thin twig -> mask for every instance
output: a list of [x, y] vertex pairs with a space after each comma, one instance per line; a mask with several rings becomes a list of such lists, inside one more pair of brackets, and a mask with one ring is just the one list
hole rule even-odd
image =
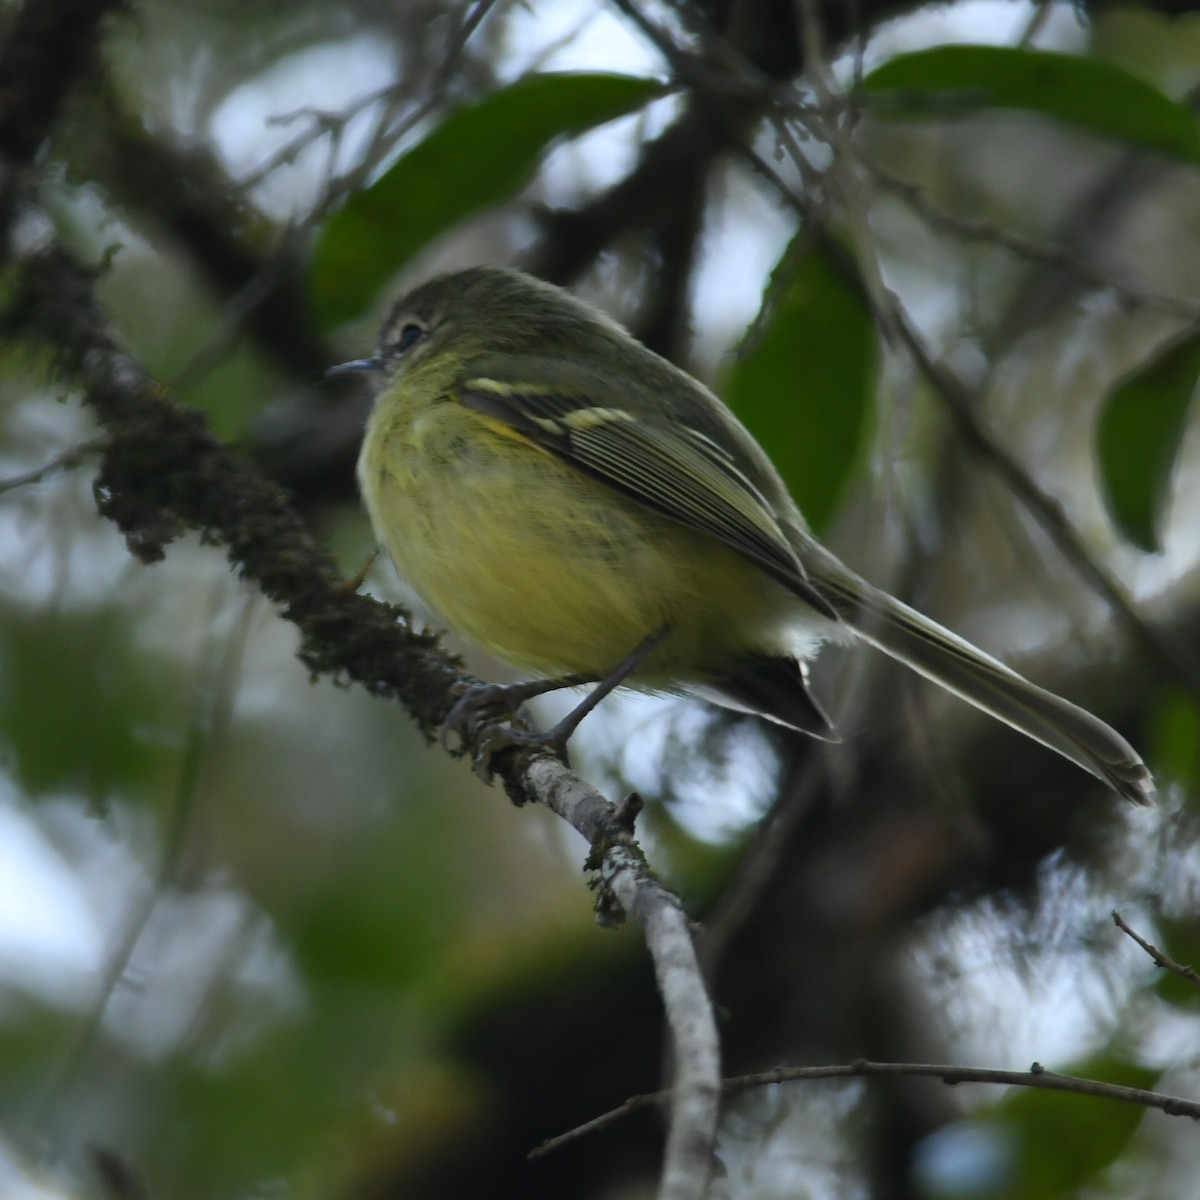
[[1115, 925], [1133, 940], [1151, 959], [1156, 967], [1175, 974], [1200, 988], [1200, 973], [1190, 965], [1181, 964], [1172, 959], [1157, 947], [1142, 937], [1125, 922], [1119, 912], [1114, 909], [1112, 916]]
[[[929, 349], [896, 296], [889, 291], [882, 298], [869, 293], [854, 275], [881, 331], [891, 331], [905, 348], [918, 369], [954, 419], [961, 442], [999, 477], [1014, 497], [1039, 524], [1062, 555], [1091, 588], [1107, 602], [1138, 642], [1153, 654], [1164, 670], [1195, 694], [1200, 695], [1200, 663], [1186, 646], [1145, 620], [1120, 582], [1094, 557], [1057, 500], [1040, 488], [1016, 457], [986, 428], [979, 417], [976, 393]], [[794, 194], [775, 169], [748, 146], [741, 154], [800, 216], [808, 215], [808, 205]], [[827, 238], [822, 240], [849, 273], [855, 270], [837, 246]]]
[[1083, 539], [1068, 518], [1059, 501], [1040, 488], [1017, 458], [986, 428], [980, 418], [974, 392], [948, 365], [935, 358], [895, 295], [890, 296], [891, 323], [914, 361], [954, 420], [960, 440], [998, 475], [1010, 492], [1043, 529], [1065, 559], [1098, 595], [1102, 596], [1140, 644], [1152, 653], [1166, 672], [1200, 696], [1200, 666], [1191, 650], [1144, 619], [1122, 584], [1091, 553]]
[[89, 454], [97, 450], [100, 444], [97, 440], [89, 440], [63, 452], [41, 466], [0, 480], [0, 494], [39, 483], [54, 474], [73, 468]]
[[[426, 96], [400, 124], [392, 125], [399, 98], [404, 95], [409, 81], [392, 82], [367, 94], [336, 113], [307, 108], [270, 119], [276, 125], [306, 117], [313, 124], [273, 153], [231, 189], [234, 194], [245, 194], [283, 165], [288, 164], [319, 137], [328, 133], [330, 144], [323, 191], [304, 218], [284, 228], [275, 249], [228, 299], [219, 331], [188, 360], [171, 384], [176, 396], [190, 391], [236, 341], [264, 301], [276, 293], [302, 256], [307, 237], [342, 199], [362, 185], [397, 143], [440, 102], [471, 37], [499, 0], [477, 0], [461, 23], [430, 82]], [[383, 101], [383, 107], [356, 165], [339, 176], [334, 173], [342, 138], [351, 120]]]
[[[1181, 682], [1200, 695], [1200, 663], [1184, 648], [1142, 618], [1125, 589], [1090, 552], [1058, 502], [1040, 488], [1018, 460], [981, 424], [976, 394], [943, 362], [935, 360], [898, 297], [883, 285], [881, 272], [867, 237], [868, 232], [853, 189], [839, 185], [858, 243], [862, 291], [886, 340], [899, 340], [955, 419], [960, 439], [997, 472], [1010, 490], [1050, 536], [1062, 554], [1123, 619], [1127, 627]], [[837, 123], [821, 132], [838, 162], [865, 161], [852, 148]], [[811, 39], [815, 42], [820, 33], [813, 0], [798, 0]], [[1166, 297], [1160, 297], [1174, 315], [1197, 321], [1200, 309], [1183, 302], [1173, 306]], [[1060, 270], [1072, 263], [1072, 255], [1053, 255], [1052, 248], [1038, 247]], [[919, 189], [904, 189], [911, 202], [918, 204], [925, 199]], [[876, 177], [904, 184], [880, 168]], [[821, 86], [817, 96], [826, 107], [831, 99]], [[819, 64], [809, 66], [814, 78], [823, 79]], [[1128, 289], [1114, 288], [1134, 300], [1139, 298]], [[1014, 234], [1006, 244], [1012, 248], [1021, 241]], [[1111, 287], [1112, 283], [1096, 269], [1093, 273]]]
[[1053, 11], [1053, 4], [1048, 0], [1035, 0], [1034, 9], [1016, 42], [1017, 48], [1026, 49], [1031, 48], [1040, 35]]
[[[1062, 1092], [1133, 1104], [1161, 1111], [1168, 1115], [1200, 1121], [1200, 1102], [1149, 1090], [1047, 1071], [1040, 1063], [1034, 1062], [1027, 1072], [943, 1064], [877, 1062], [859, 1059], [847, 1064], [775, 1069], [770, 1071], [725, 1079], [721, 1084], [722, 1096], [760, 1087], [806, 1081], [878, 1076], [930, 1077], [940, 1079], [949, 1086], [971, 1083], [1011, 1086]], [[596, 1132], [641, 1109], [660, 1106], [669, 1097], [668, 1091], [633, 1096], [618, 1107], [564, 1133], [546, 1140], [528, 1154], [529, 1159], [541, 1158], [569, 1143]]]
[[258, 602], [258, 593], [241, 586], [241, 603], [236, 626], [228, 636], [217, 632], [216, 619], [229, 587], [228, 578], [221, 578], [210, 594], [206, 619], [207, 633], [197, 654], [197, 677], [175, 791], [153, 885], [133, 899], [123, 917], [122, 926], [105, 964], [94, 997], [64, 1055], [56, 1077], [41, 1104], [29, 1114], [29, 1133], [51, 1127], [64, 1101], [94, 1055], [105, 1020], [121, 982], [125, 979], [166, 890], [181, 883], [181, 866], [195, 822], [207, 758], [214, 742], [228, 737], [254, 607]]
[[679, 82], [705, 96], [718, 98], [723, 102], [749, 101], [761, 104], [792, 96], [791, 86], [779, 86], [740, 54], [734, 46], [694, 13], [689, 6], [682, 6], [677, 14], [701, 42], [704, 54], [697, 54], [678, 45], [674, 38], [648, 17], [633, 0], [612, 0], [613, 5], [631, 21], [664, 58]]
[[[827, 120], [817, 113], [812, 115], [804, 122], [827, 146], [832, 156], [827, 175], [830, 182], [825, 186], [840, 198], [846, 227], [856, 251], [861, 284], [870, 297], [881, 297], [887, 294], [882, 268], [872, 235], [864, 190], [854, 173], [856, 157], [852, 149], [853, 121], [859, 113], [857, 109], [847, 111], [846, 118], [835, 116]], [[840, 99], [833, 76], [823, 56], [823, 28], [815, 0], [795, 0], [804, 36], [805, 67], [822, 110], [832, 112]], [[777, 118], [774, 123], [780, 137], [798, 168], [808, 160], [791, 131], [790, 122]], [[890, 344], [894, 333], [887, 319], [887, 305], [876, 301], [872, 305], [877, 315], [881, 336]]]
[[425, 98], [401, 121], [394, 123], [396, 102], [409, 86], [409, 79], [390, 83], [371, 92], [336, 113], [307, 109], [276, 118], [274, 123], [305, 118], [313, 124], [272, 154], [238, 183], [237, 190], [244, 191], [255, 187], [280, 167], [291, 162], [316, 139], [325, 134], [336, 140], [340, 139], [349, 123], [363, 112], [383, 102], [384, 109], [357, 165], [342, 175], [331, 179], [324, 194], [314, 207], [314, 217], [324, 216], [340, 198], [356, 188], [390, 150], [440, 102], [470, 39], [499, 0], [477, 0], [451, 38], [446, 52], [430, 80]]
[[[1093, 590], [1103, 597], [1138, 641], [1150, 651], [1168, 673], [1200, 696], [1200, 664], [1188, 649], [1144, 619], [1119, 581], [1093, 556], [1056, 499], [1040, 489], [1019, 461], [984, 426], [978, 415], [975, 393], [948, 366], [936, 359], [916, 329], [902, 304], [889, 290], [872, 288], [853, 264], [848, 264], [882, 334], [888, 341], [897, 338], [952, 415], [961, 441], [996, 473], [1017, 500], [1052, 539], [1062, 555]], [[760, 154], [744, 142], [733, 147], [802, 219], [810, 219], [811, 208]], [[688, 69], [689, 53], [675, 45], [667, 56], [674, 69], [686, 75], [693, 87], [705, 88], [705, 74]], [[643, 19], [638, 21], [663, 52], [665, 36]], [[718, 105], [727, 102], [728, 85], [706, 92], [707, 99]], [[637, 14], [630, 0], [614, 0], [623, 12]], [[752, 73], [746, 81], [760, 88], [758, 76]]]
[[984, 219], [970, 217], [948, 211], [935, 204], [918, 184], [900, 177], [867, 157], [859, 155], [858, 160], [880, 187], [900, 197], [930, 225], [941, 228], [962, 239], [996, 245], [1022, 258], [1068, 275], [1091, 290], [1111, 292], [1127, 309], [1143, 309], [1190, 321], [1200, 320], [1200, 304], [1186, 299], [1141, 291], [1094, 263], [1057, 244], [1019, 234]]

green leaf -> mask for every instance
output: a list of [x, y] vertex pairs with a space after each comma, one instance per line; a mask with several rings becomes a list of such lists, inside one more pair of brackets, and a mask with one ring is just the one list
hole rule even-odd
[[[1015, 1152], [1011, 1177], [999, 1187], [984, 1194], [997, 1200], [1057, 1200], [1074, 1195], [1122, 1154], [1147, 1112], [1139, 1105], [1036, 1089], [1018, 1089], [981, 1120], [981, 1124], [994, 1124], [1009, 1135]], [[1161, 1073], [1109, 1055], [1071, 1065], [1067, 1074], [1131, 1087], [1153, 1088]]]
[[1169, 343], [1150, 362], [1125, 378], [1107, 399], [1098, 426], [1098, 457], [1103, 491], [1112, 517], [1127, 538], [1146, 551], [1162, 550], [1158, 532], [1168, 495], [1170, 480], [1200, 372], [1200, 333]]
[[542, 155], [558, 138], [573, 136], [632, 112], [664, 93], [664, 86], [651, 79], [612, 74], [547, 74], [529, 76], [477, 102], [454, 110], [372, 184], [353, 196], [326, 224], [316, 246], [311, 271], [312, 294], [319, 320], [326, 329], [358, 314], [399, 268], [430, 242], [463, 219], [513, 195], [530, 180]]
[[[1200, 166], [1200, 132], [1190, 110], [1111, 62], [1065, 54], [991, 46], [959, 45], [945, 46], [896, 57], [869, 74], [863, 82], [864, 90], [911, 93], [894, 107], [873, 109], [881, 114], [889, 111], [908, 118], [918, 115], [946, 118], [945, 97], [960, 96], [964, 107], [1018, 108], [1039, 112], [1088, 131]], [[931, 93], [943, 99], [931, 107]]]
[[728, 376], [722, 394], [771, 456], [796, 501], [815, 530], [823, 528], [835, 510], [849, 476], [856, 465], [868, 426], [874, 369], [872, 324], [859, 294], [852, 289], [824, 251], [811, 247], [796, 271], [791, 246], [775, 268], [767, 293], [773, 306]]
[[[1150, 748], [1149, 760], [1155, 763], [1155, 775], [1178, 782], [1188, 791], [1200, 798], [1200, 703], [1190, 690], [1169, 684], [1159, 694], [1151, 710], [1148, 737]], [[1195, 957], [1200, 961], [1200, 952]]]

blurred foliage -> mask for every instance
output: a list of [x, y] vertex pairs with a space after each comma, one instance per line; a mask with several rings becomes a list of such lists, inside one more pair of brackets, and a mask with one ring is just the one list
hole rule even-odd
[[[877, 306], [891, 294], [970, 390], [974, 414], [1016, 456], [1098, 563], [1185, 649], [1200, 643], [1195, 307], [1200, 293], [1200, 138], [1193, 109], [1200, 18], [1096, 5], [822, 5], [837, 104], [826, 111], [778, 3], [634, 5], [676, 49], [672, 57], [602, 0], [499, 2], [449, 59], [473, 6], [430, 0], [235, 4], [145, 0], [107, 27], [99, 78], [83, 80], [39, 162], [41, 197], [63, 239], [97, 267], [99, 295], [129, 350], [228, 439], [264, 458], [263, 408], [308, 442], [310, 472], [288, 477], [298, 503], [353, 576], [370, 537], [361, 513], [343, 503], [362, 404], [313, 377], [335, 330], [363, 355], [384, 285], [479, 260], [533, 265], [620, 315], [672, 312], [683, 365], [720, 363], [717, 387], [766, 446], [813, 524], [857, 567], [1118, 724], [1149, 756], [1163, 785], [1160, 814], [1124, 826], [1081, 779], [1040, 751], [870, 664], [832, 650], [817, 670], [820, 692], [836, 699], [843, 746], [815, 749], [738, 719], [659, 699], [605, 707], [583, 727], [575, 762], [649, 803], [638, 832], [662, 875], [704, 923], [730, 1073], [778, 1063], [913, 1056], [1047, 1067], [1196, 1095], [1196, 991], [1152, 966], [1107, 921], [1115, 906], [1180, 962], [1198, 962], [1200, 702], [1185, 678], [1135, 641], [955, 429]], [[661, 1010], [636, 930], [596, 930], [579, 842], [547, 813], [513, 810], [379, 700], [306, 677], [291, 628], [232, 578], [218, 550], [185, 540], [155, 569], [137, 566], [93, 507], [91, 460], [5, 488], [98, 432], [25, 346], [0, 357], [0, 1194], [48, 1180], [49, 1195], [106, 1199], [88, 1147], [112, 1151], [156, 1197], [627, 1196], [651, 1194], [662, 1132], [654, 1118], [630, 1119], [534, 1165], [523, 1160], [534, 1144], [662, 1081]], [[939, 1132], [976, 1125], [1006, 1149], [994, 1189], [930, 1195], [1164, 1197], [1200, 1173], [1200, 1145], [1190, 1124], [1082, 1097], [853, 1082], [840, 1090], [771, 1089], [730, 1109], [714, 1197], [915, 1197], [954, 1165]], [[713, 22], [739, 53], [722, 57], [692, 21]], [[769, 174], [809, 205], [805, 220], [779, 198]], [[367, 586], [393, 596], [398, 584], [381, 564]], [[877, 163], [916, 191], [884, 187]], [[964, 1151], [968, 1177], [993, 1160]]]
[[[950, 1179], [933, 1182], [927, 1193], [928, 1200], [1052, 1200], [1080, 1194], [1080, 1190], [1102, 1178], [1102, 1173], [1126, 1151], [1145, 1114], [1139, 1108], [1098, 1099], [1072, 1097], [1046, 1090], [1014, 1088], [1005, 1099], [975, 1116], [967, 1127], [955, 1130], [961, 1138], [968, 1130], [975, 1145], [989, 1147], [991, 1160], [980, 1173], [953, 1183]], [[1114, 1056], [1097, 1056], [1062, 1068], [1064, 1073], [1123, 1086], [1152, 1089], [1160, 1074]], [[1080, 1120], [1064, 1111], [1073, 1105], [1086, 1110]]]
[[1200, 336], [1191, 335], [1155, 354], [1150, 362], [1116, 386], [1106, 400], [1098, 428], [1098, 461], [1108, 504], [1121, 531], [1140, 548], [1151, 552], [1162, 551], [1161, 533], [1174, 470], [1200, 374]]
[[[1193, 913], [1183, 919], [1163, 918], [1159, 923], [1158, 948], [1174, 962], [1186, 968], [1197, 969], [1195, 964], [1200, 963], [1200, 924]], [[1176, 971], [1159, 968], [1154, 989], [1169, 1003], [1191, 1014], [1200, 1009], [1200, 988], [1193, 980], [1185, 978]]]
[[882, 99], [905, 117], [922, 114], [944, 120], [977, 107], [1025, 109], [1068, 122], [1088, 131], [1200, 166], [1200, 131], [1188, 106], [1170, 101], [1162, 92], [1112, 63], [1070, 55], [987, 46], [947, 46], [896, 57], [873, 72], [863, 81], [866, 90], [899, 93]]
[[767, 310], [741, 350], [722, 390], [723, 396], [781, 468], [790, 490], [814, 530], [821, 531], [833, 515], [867, 442], [874, 380], [875, 355], [872, 326], [862, 298], [848, 284], [824, 250], [793, 244], [777, 265], [766, 293]]
[[1160, 695], [1155, 713], [1152, 731], [1155, 741], [1153, 753], [1156, 761], [1162, 764], [1162, 772], [1166, 777], [1175, 779], [1191, 793], [1200, 785], [1200, 704], [1194, 696], [1180, 688], [1165, 688]]
[[[1048, 1200], [1071, 1195], [1097, 1177], [1125, 1151], [1146, 1114], [1136, 1107], [1097, 1100], [1075, 1101], [1086, 1110], [1081, 1119], [1060, 1120], [1062, 1096], [1050, 1092], [1033, 1090], [1014, 1094], [996, 1111], [993, 1119], [1017, 1137], [1017, 1162], [1011, 1187], [1003, 1195], [1024, 1200]], [[1161, 1073], [1114, 1057], [1096, 1057], [1064, 1067], [1064, 1073], [1130, 1087], [1153, 1089]]]
[[530, 75], [474, 104], [447, 113], [436, 128], [370, 185], [358, 191], [325, 223], [314, 250], [311, 271], [314, 304], [325, 326], [334, 327], [370, 305], [379, 289], [416, 254], [463, 219], [511, 197], [529, 182], [549, 147], [560, 138], [577, 134], [638, 109], [663, 91], [656, 81], [618, 75], [588, 74]]

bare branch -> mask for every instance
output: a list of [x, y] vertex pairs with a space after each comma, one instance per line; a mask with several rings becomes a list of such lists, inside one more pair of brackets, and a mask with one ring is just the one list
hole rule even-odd
[[1178, 963], [1142, 937], [1125, 922], [1119, 912], [1114, 910], [1112, 917], [1115, 925], [1127, 935], [1149, 955], [1155, 966], [1175, 974], [1200, 988], [1200, 972], [1191, 966]]
[[890, 300], [891, 322], [916, 365], [954, 419], [960, 440], [998, 475], [1014, 497], [1038, 523], [1070, 565], [1098, 595], [1102, 596], [1137, 641], [1154, 656], [1165, 671], [1200, 696], [1200, 666], [1191, 650], [1144, 619], [1121, 582], [1095, 558], [1057, 500], [1039, 487], [1017, 458], [981, 422], [974, 392], [945, 363], [935, 358], [899, 301], [893, 295]]
[[373, 91], [337, 113], [307, 110], [292, 114], [277, 121], [307, 117], [310, 126], [276, 151], [239, 183], [238, 190], [246, 191], [260, 183], [278, 168], [291, 162], [318, 137], [328, 134], [333, 142], [329, 159], [332, 168], [338, 146], [350, 122], [361, 113], [379, 104], [383, 106], [367, 145], [358, 162], [344, 173], [330, 178], [323, 193], [303, 223], [306, 229], [315, 226], [346, 196], [361, 187], [402, 138], [441, 103], [470, 39], [499, 0], [477, 0], [451, 38], [448, 48], [429, 81], [424, 98], [401, 120], [395, 120], [402, 99], [411, 88], [411, 80], [403, 79]]
[[1128, 309], [1141, 309], [1193, 322], [1200, 319], [1200, 304], [1187, 299], [1146, 292], [1136, 288], [1091, 261], [1063, 246], [1016, 233], [989, 221], [953, 213], [936, 205], [919, 185], [860, 155], [858, 160], [880, 187], [900, 197], [926, 222], [965, 240], [990, 243], [1032, 262], [1068, 275], [1087, 288], [1098, 291], [1109, 291]]
[[[1056, 500], [1038, 486], [1016, 457], [997, 440], [979, 419], [975, 393], [945, 364], [937, 359], [923, 340], [899, 300], [868, 271], [848, 259], [843, 249], [823, 235], [822, 241], [864, 297], [884, 338], [899, 341], [951, 414], [961, 441], [996, 473], [1016, 499], [1044, 529], [1064, 557], [1091, 588], [1107, 602], [1140, 644], [1150, 651], [1168, 673], [1200, 696], [1200, 665], [1191, 652], [1145, 620], [1120, 582], [1095, 558]], [[671, 45], [668, 59], [704, 97], [722, 119], [715, 123], [731, 127], [736, 107], [729, 101], [727, 81], [712, 87], [708, 73], [690, 67], [694, 59], [685, 48]], [[725, 128], [730, 149], [739, 154], [805, 222], [813, 219], [813, 206], [793, 190], [771, 165], [744, 140], [737, 142]], [[745, 89], [763, 96], [761, 75], [750, 66], [740, 67], [741, 58], [732, 50], [720, 59], [723, 71], [745, 70]], [[638, 21], [666, 54], [665, 35], [643, 18]], [[837, 150], [835, 135], [820, 128], [824, 123], [817, 120], [817, 132]], [[614, 0], [630, 16], [638, 12], [631, 0]], [[793, 145], [797, 168], [805, 167]], [[706, 48], [721, 36], [713, 31]], [[776, 115], [772, 118], [778, 128], [782, 122]]]
[[92, 66], [101, 40], [97, 31], [102, 20], [111, 12], [125, 7], [123, 0], [26, 0], [11, 22], [0, 49], [0, 154], [9, 166], [28, 164], [50, 132], [67, 95]]
[[656, 975], [672, 1033], [675, 1078], [673, 1089], [661, 1095], [671, 1103], [671, 1121], [658, 1200], [681, 1200], [704, 1197], [711, 1167], [719, 1100], [719, 1044], [713, 1011], [704, 983], [686, 915], [677, 899], [655, 879], [616, 808], [550, 756], [540, 755], [525, 768], [525, 784], [534, 797], [571, 823], [594, 846], [590, 864], [598, 869], [602, 890], [598, 909], [602, 919], [617, 905], [641, 924], [654, 960]]
[[1200, 1120], [1200, 1102], [1140, 1088], [1052, 1072], [1036, 1061], [1025, 1071], [970, 1067], [948, 1064], [893, 1063], [858, 1059], [848, 1064], [822, 1067], [784, 1068], [755, 1075], [739, 1077], [727, 1081], [723, 1089], [732, 1092], [778, 1083], [862, 1076], [898, 1076], [938, 1078], [950, 1086], [966, 1083], [979, 1083], [1064, 1092], [1133, 1104], [1162, 1111], [1168, 1115]]
[[[728, 1095], [760, 1087], [806, 1081], [876, 1076], [931, 1077], [953, 1086], [965, 1083], [977, 1083], [1063, 1092], [1138, 1105], [1200, 1122], [1200, 1102], [1144, 1089], [1052, 1072], [1035, 1061], [1027, 1072], [942, 1064], [874, 1062], [859, 1058], [847, 1064], [775, 1069], [770, 1071], [725, 1079], [721, 1084], [721, 1094]], [[671, 1093], [659, 1092], [633, 1096], [622, 1105], [556, 1137], [547, 1140], [530, 1153], [530, 1159], [543, 1157], [571, 1142], [600, 1130], [634, 1112], [663, 1104]]]
[[6, 478], [0, 478], [0, 495], [19, 488], [36, 484], [57, 473], [71, 469], [87, 456], [100, 448], [100, 442], [93, 440], [89, 440], [60, 453], [43, 465]]
[[[94, 299], [91, 276], [47, 234], [40, 248], [24, 255], [22, 277], [4, 324], [5, 331], [30, 337], [51, 348], [58, 369], [81, 383], [84, 399], [109, 433], [96, 486], [100, 510], [122, 529], [132, 553], [147, 563], [163, 558], [166, 545], [188, 527], [225, 545], [231, 564], [275, 602], [302, 633], [300, 657], [313, 671], [351, 678], [373, 693], [401, 701], [428, 737], [440, 727], [452, 704], [454, 683], [470, 682], [433, 636], [414, 632], [402, 610], [353, 593], [344, 585], [331, 558], [317, 547], [284, 493], [211, 435], [199, 414], [176, 406], [119, 344]], [[542, 802], [571, 823], [593, 846], [589, 866], [600, 874], [600, 916], [611, 923], [628, 913], [644, 928], [671, 1030], [677, 1071], [660, 1200], [700, 1200], [706, 1189], [715, 1134], [719, 1072], [717, 1031], [685, 915], [677, 899], [658, 884], [618, 810], [546, 751], [516, 750], [497, 755], [495, 767], [514, 803]]]
[[[898, 340], [954, 419], [960, 441], [997, 475], [1021, 506], [1033, 517], [1084, 581], [1107, 602], [1138, 642], [1152, 654], [1166, 672], [1200, 696], [1200, 664], [1190, 650], [1143, 618], [1122, 584], [1094, 556], [1058, 501], [1035, 483], [1021, 462], [985, 427], [978, 414], [977, 397], [971, 388], [929, 349], [897, 297], [889, 291], [880, 296], [869, 293], [856, 266], [836, 242], [823, 235], [821, 242], [868, 302], [879, 328]], [[772, 166], [747, 147], [742, 155], [802, 217], [808, 215], [808, 204], [796, 197]]]

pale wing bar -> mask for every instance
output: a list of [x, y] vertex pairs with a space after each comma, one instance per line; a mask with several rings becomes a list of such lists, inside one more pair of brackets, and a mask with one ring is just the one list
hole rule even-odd
[[714, 537], [754, 561], [821, 614], [838, 621], [837, 611], [809, 580], [802, 565], [779, 528], [763, 497], [719, 448], [703, 435], [686, 429], [686, 437], [635, 418], [623, 409], [579, 406], [575, 398], [549, 391], [517, 390], [491, 379], [469, 380], [458, 396], [464, 406], [501, 420], [584, 473], [652, 509], [691, 528]]

